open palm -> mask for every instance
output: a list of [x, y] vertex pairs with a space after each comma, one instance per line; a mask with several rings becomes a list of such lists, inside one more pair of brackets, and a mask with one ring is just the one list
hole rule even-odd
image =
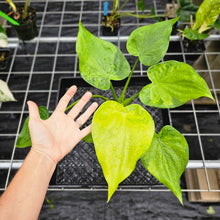
[[76, 86], [72, 86], [65, 94], [60, 100], [55, 110], [51, 116], [46, 120], [40, 119], [38, 108], [36, 104], [32, 101], [28, 101], [29, 112], [30, 116], [29, 121], [29, 127], [32, 143], [32, 150], [39, 151], [44, 153], [57, 163], [59, 161], [68, 153], [73, 149], [73, 148], [80, 140], [91, 132], [91, 125], [81, 129], [80, 128], [88, 119], [91, 116], [98, 106], [98, 103], [92, 103], [84, 113], [77, 118], [78, 115], [86, 104], [90, 99], [92, 95], [90, 92], [85, 93], [77, 104], [66, 114], [65, 110], [69, 102], [77, 90]]

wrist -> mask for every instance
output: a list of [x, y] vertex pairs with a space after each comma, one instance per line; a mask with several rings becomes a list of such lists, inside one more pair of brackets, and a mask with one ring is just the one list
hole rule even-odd
[[35, 155], [39, 158], [43, 157], [43, 159], [46, 163], [47, 160], [48, 164], [52, 164], [51, 165], [56, 167], [57, 163], [52, 157], [45, 152], [38, 148], [34, 146], [32, 146], [30, 152], [30, 154], [34, 154]]

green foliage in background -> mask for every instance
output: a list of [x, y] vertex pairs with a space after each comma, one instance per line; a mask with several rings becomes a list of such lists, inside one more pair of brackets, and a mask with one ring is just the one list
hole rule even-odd
[[[32, 145], [31, 140], [31, 139], [28, 126], [29, 120], [29, 116], [28, 116], [25, 121], [21, 131], [17, 140], [16, 147], [20, 148], [24, 148]], [[46, 107], [42, 106], [40, 106], [39, 109], [40, 118], [43, 120], [44, 120], [48, 119], [50, 115], [49, 116], [49, 112]]]
[[180, 21], [183, 22], [189, 22], [191, 18], [191, 15], [194, 20], [195, 18], [195, 16], [197, 11], [199, 7], [199, 6], [193, 4], [191, 0], [178, 0], [178, 4], [179, 6], [176, 12], [177, 16], [181, 17], [180, 18]]
[[191, 40], [199, 40], [207, 38], [210, 35], [208, 34], [203, 32], [207, 32], [210, 29], [214, 27], [218, 27], [218, 23], [215, 24], [220, 13], [220, 1], [218, 0], [204, 0], [196, 13], [195, 24], [190, 28], [188, 28], [186, 27], [183, 32], [183, 36]]

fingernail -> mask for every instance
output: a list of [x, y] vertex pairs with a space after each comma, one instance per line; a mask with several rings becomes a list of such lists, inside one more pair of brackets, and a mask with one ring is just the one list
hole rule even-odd
[[96, 105], [98, 107], [99, 104], [96, 102], [94, 102], [93, 105]]
[[92, 96], [92, 93], [89, 91], [87, 91], [86, 94]]
[[71, 86], [71, 89], [74, 89], [72, 88], [77, 89], [77, 87], [78, 86], [75, 85]]

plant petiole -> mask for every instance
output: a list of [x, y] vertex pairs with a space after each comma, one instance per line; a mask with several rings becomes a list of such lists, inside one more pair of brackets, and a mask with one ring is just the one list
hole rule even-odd
[[29, 1], [31, 0], [26, 0], [24, 8], [24, 11], [22, 15], [22, 20], [23, 20], [27, 17], [28, 13]]
[[119, 0], [114, 0], [113, 3], [113, 10], [112, 14], [116, 14], [117, 10], [118, 10]]
[[92, 98], [100, 98], [104, 100], [104, 101], [108, 101], [109, 99], [107, 97], [100, 95], [92, 95]]
[[128, 2], [130, 0], [126, 0], [119, 9], [118, 11], [121, 11]]
[[121, 103], [125, 102], [124, 101], [125, 94], [130, 81], [133, 74], [134, 70], [135, 69], [137, 64], [139, 60], [139, 57], [138, 57], [133, 67], [127, 80], [122, 93], [119, 100], [120, 100]]
[[137, 97], [138, 97], [140, 92], [138, 92], [138, 93], [129, 98], [125, 99], [123, 103], [124, 107], [125, 106], [129, 105], [131, 101], [132, 101]]
[[13, 12], [17, 12], [17, 9], [15, 5], [12, 0], [6, 0], [6, 1], [11, 7], [13, 11]]
[[113, 86], [111, 82], [110, 83], [110, 87], [112, 92], [113, 98], [114, 96], [115, 101], [120, 102], [120, 100], [118, 99]]

